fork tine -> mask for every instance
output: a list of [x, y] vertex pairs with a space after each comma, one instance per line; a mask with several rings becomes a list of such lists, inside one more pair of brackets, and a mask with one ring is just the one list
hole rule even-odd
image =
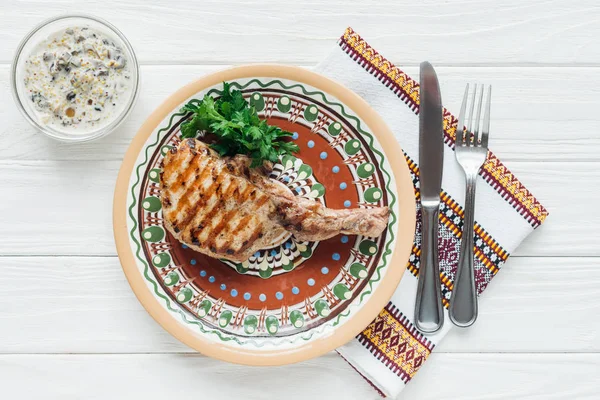
[[474, 90], [472, 96], [471, 104], [467, 124], [467, 130], [465, 140], [466, 138], [465, 144], [467, 147], [471, 145], [471, 138], [473, 130], [472, 131], [473, 115], [474, 111], [475, 101], [477, 90], [477, 86], [478, 85], [474, 84]]
[[476, 120], [473, 132], [473, 143], [474, 147], [479, 145], [481, 141], [479, 137], [481, 116], [481, 112], [483, 100], [484, 88], [483, 83], [481, 86], [481, 90], [479, 94], [479, 101], [478, 99], [477, 109]]
[[490, 125], [491, 103], [491, 98], [492, 86], [489, 84], [487, 97], [486, 102], [486, 106], [484, 114], [483, 124], [482, 131], [481, 146], [487, 149], [488, 145], [489, 131]]
[[465, 131], [464, 128], [466, 107], [467, 107], [469, 88], [469, 84], [467, 83], [465, 90], [461, 107], [459, 115], [458, 123], [456, 133], [456, 146], [463, 146], [464, 144]]

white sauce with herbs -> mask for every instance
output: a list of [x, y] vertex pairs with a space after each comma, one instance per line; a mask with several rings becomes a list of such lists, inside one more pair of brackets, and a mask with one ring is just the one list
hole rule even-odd
[[39, 44], [26, 61], [25, 66], [24, 82], [26, 93], [41, 122], [56, 129], [74, 134], [85, 133], [99, 129], [113, 121], [123, 110], [131, 95], [132, 86], [130, 66], [121, 42], [99, 31], [84, 27], [73, 27], [58, 32]]

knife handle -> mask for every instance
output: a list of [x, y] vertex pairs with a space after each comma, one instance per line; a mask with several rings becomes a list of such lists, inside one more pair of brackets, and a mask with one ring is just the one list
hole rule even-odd
[[439, 330], [443, 326], [444, 318], [441, 296], [441, 288], [440, 273], [438, 259], [438, 224], [439, 204], [433, 206], [422, 206], [422, 233], [420, 263], [415, 310], [415, 320], [416, 326], [421, 332], [428, 333], [433, 333]]

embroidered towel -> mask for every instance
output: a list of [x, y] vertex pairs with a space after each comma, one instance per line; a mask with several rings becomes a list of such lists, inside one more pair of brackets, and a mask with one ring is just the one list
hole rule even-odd
[[[446, 311], [444, 328], [436, 334], [424, 335], [417, 331], [413, 321], [420, 251], [420, 225], [418, 221], [415, 241], [406, 272], [395, 294], [379, 315], [358, 337], [337, 351], [383, 396], [396, 397], [424, 363], [435, 347], [452, 327]], [[346, 29], [336, 48], [315, 70], [341, 83], [366, 100], [387, 122], [403, 149], [413, 178], [417, 200], [419, 199], [418, 156], [418, 132], [419, 84], [383, 57], [350, 28]], [[483, 291], [521, 241], [544, 221], [548, 212], [490, 150], [479, 175], [476, 203], [474, 244], [476, 285], [479, 294]], [[454, 157], [454, 142], [457, 118], [445, 109], [443, 113], [445, 144], [442, 203], [440, 207], [439, 248], [443, 303], [447, 310], [458, 259], [462, 227], [465, 186], [463, 173]], [[420, 204], [417, 204], [417, 218], [420, 219]]]

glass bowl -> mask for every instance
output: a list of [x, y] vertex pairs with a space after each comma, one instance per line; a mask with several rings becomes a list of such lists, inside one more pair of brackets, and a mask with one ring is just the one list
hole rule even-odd
[[[122, 33], [114, 26], [108, 22], [96, 17], [78, 14], [70, 14], [55, 17], [42, 22], [26, 35], [19, 45], [12, 64], [11, 73], [11, 86], [14, 99], [19, 110], [32, 125], [46, 135], [55, 139], [67, 142], [81, 142], [94, 140], [106, 136], [117, 128], [126, 118], [132, 110], [139, 93], [139, 66], [132, 46]], [[84, 133], [61, 130], [43, 123], [26, 91], [24, 82], [25, 72], [24, 64], [35, 48], [50, 36], [62, 30], [75, 26], [80, 27], [87, 27], [98, 31], [112, 39], [121, 46], [130, 64], [132, 86], [128, 98], [122, 98], [126, 102], [120, 112], [114, 115], [111, 119]]]

